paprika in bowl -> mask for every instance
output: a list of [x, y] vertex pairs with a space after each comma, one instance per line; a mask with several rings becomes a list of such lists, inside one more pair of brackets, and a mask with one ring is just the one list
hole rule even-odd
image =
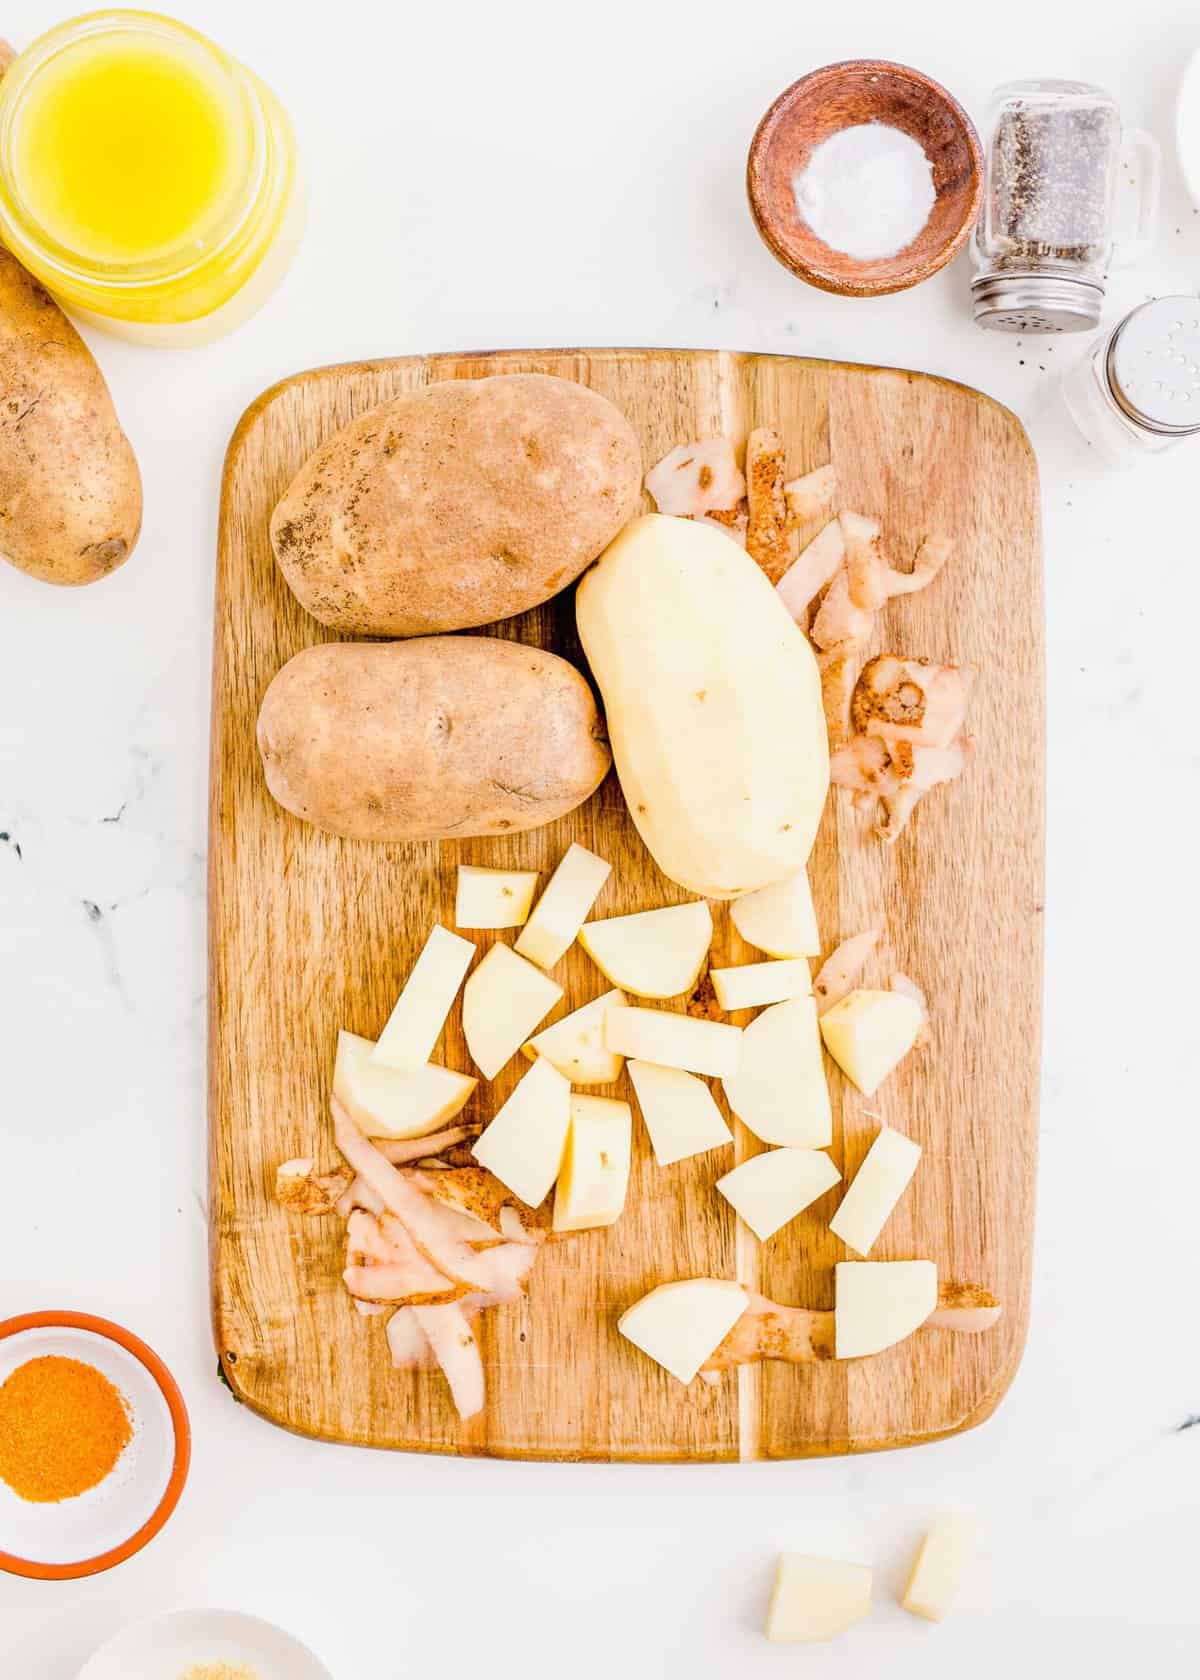
[[46, 1312], [0, 1321], [0, 1570], [40, 1579], [69, 1579], [106, 1570], [136, 1553], [163, 1527], [179, 1500], [190, 1460], [190, 1434], [186, 1410], [177, 1385], [157, 1356], [133, 1334], [106, 1320], [70, 1312]]

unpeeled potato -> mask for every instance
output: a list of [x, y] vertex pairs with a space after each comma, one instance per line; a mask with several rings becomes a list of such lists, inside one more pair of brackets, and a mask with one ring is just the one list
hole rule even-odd
[[89, 350], [48, 293], [7, 251], [0, 246], [0, 554], [18, 568], [43, 581], [66, 586], [89, 584], [119, 568], [133, 550], [140, 530], [142, 507], [141, 477], [131, 445], [121, 429], [108, 388]]
[[532, 373], [442, 382], [402, 394], [355, 419], [323, 444], [304, 464], [274, 511], [270, 535], [280, 569], [298, 600], [313, 616], [342, 635], [415, 636], [489, 624], [524, 612], [568, 588], [632, 516], [641, 498], [640, 444], [625, 417], [601, 394], [571, 380]]
[[296, 653], [273, 678], [261, 703], [257, 735], [267, 786], [275, 800], [292, 814], [332, 834], [372, 841], [426, 840], [516, 833], [548, 822], [579, 806], [603, 780], [611, 762], [603, 725], [587, 682], [570, 663], [542, 649], [491, 637], [435, 636], [388, 643], [323, 643]]

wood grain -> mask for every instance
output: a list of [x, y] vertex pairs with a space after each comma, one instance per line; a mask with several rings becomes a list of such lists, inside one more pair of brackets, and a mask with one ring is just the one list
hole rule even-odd
[[[973, 391], [921, 375], [796, 359], [719, 353], [604, 350], [412, 358], [315, 370], [270, 389], [245, 415], [228, 450], [220, 521], [213, 698], [210, 869], [210, 1210], [214, 1329], [223, 1369], [237, 1395], [271, 1420], [314, 1437], [393, 1448], [527, 1458], [715, 1461], [860, 1451], [932, 1439], [982, 1422], [1003, 1395], [1020, 1357], [1028, 1315], [1040, 1030], [1043, 740], [1041, 579], [1036, 469], [1014, 417]], [[572, 816], [526, 835], [451, 844], [367, 845], [326, 836], [283, 813], [265, 793], [253, 729], [264, 688], [288, 656], [329, 634], [298, 607], [275, 568], [267, 536], [270, 510], [302, 460], [335, 428], [394, 393], [436, 380], [518, 370], [580, 378], [615, 401], [640, 431], [647, 464], [689, 437], [777, 424], [797, 473], [834, 459], [848, 505], [882, 518], [890, 547], [907, 558], [926, 529], [953, 531], [958, 553], [934, 588], [886, 608], [879, 646], [978, 666], [970, 723], [979, 751], [966, 779], [927, 798], [894, 849], [876, 842], [841, 795], [831, 796], [810, 869], [826, 944], [876, 922], [888, 931], [878, 978], [899, 966], [929, 990], [935, 1039], [867, 1102], [830, 1066], [839, 1164], [854, 1172], [882, 1116], [918, 1138], [926, 1151], [913, 1186], [886, 1228], [874, 1258], [933, 1257], [943, 1279], [973, 1279], [1004, 1301], [1001, 1326], [981, 1338], [928, 1330], [872, 1361], [795, 1368], [770, 1365], [685, 1390], [616, 1335], [616, 1314], [649, 1287], [676, 1276], [736, 1276], [787, 1303], [832, 1306], [832, 1264], [847, 1253], [825, 1228], [836, 1190], [761, 1249], [710, 1186], [731, 1163], [728, 1150], [659, 1171], [639, 1123], [628, 1210], [617, 1227], [549, 1247], [539, 1259], [526, 1303], [484, 1315], [487, 1412], [461, 1427], [439, 1376], [391, 1371], [381, 1325], [355, 1314], [341, 1286], [337, 1222], [287, 1217], [269, 1195], [277, 1162], [303, 1152], [333, 1162], [326, 1109], [337, 1028], [376, 1035], [433, 919], [452, 926], [455, 867], [459, 860], [549, 870], [574, 838], [614, 863], [598, 914], [646, 908], [685, 896], [659, 875], [626, 816], [614, 777]], [[493, 632], [544, 645], [581, 664], [571, 592]], [[608, 987], [577, 946], [555, 971], [567, 992], [559, 1015]], [[516, 1063], [476, 1095], [467, 1117], [486, 1118], [514, 1086]], [[751, 960], [721, 908], [711, 961]], [[472, 1071], [455, 1010], [438, 1059]], [[738, 1126], [738, 1159], [760, 1147]]]

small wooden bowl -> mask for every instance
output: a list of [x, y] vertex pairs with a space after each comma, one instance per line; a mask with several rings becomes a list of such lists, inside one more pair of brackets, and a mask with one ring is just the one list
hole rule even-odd
[[[858, 60], [832, 64], [798, 79], [777, 98], [758, 125], [747, 160], [747, 188], [753, 216], [763, 241], [782, 264], [806, 282], [832, 293], [861, 297], [894, 293], [924, 281], [948, 263], [964, 244], [976, 220], [982, 195], [983, 165], [979, 138], [967, 114], [943, 87], [913, 68], [884, 61]], [[923, 148], [932, 166], [936, 200], [921, 234], [896, 255], [865, 260], [835, 250], [818, 238], [801, 218], [796, 206], [793, 183], [816, 147], [841, 129], [875, 120], [911, 134]]]

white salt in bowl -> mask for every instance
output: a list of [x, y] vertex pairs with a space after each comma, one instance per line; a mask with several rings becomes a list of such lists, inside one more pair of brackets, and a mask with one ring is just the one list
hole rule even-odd
[[171, 1611], [125, 1628], [93, 1655], [78, 1675], [78, 1680], [175, 1680], [193, 1667], [224, 1663], [250, 1669], [262, 1680], [333, 1680], [332, 1674], [310, 1649], [285, 1631], [260, 1618], [232, 1611], [213, 1609]]
[[31, 1358], [56, 1355], [90, 1364], [108, 1378], [125, 1398], [131, 1416], [132, 1438], [110, 1474], [96, 1487], [77, 1497], [54, 1503], [29, 1503], [0, 1480], [0, 1570], [41, 1580], [65, 1580], [103, 1572], [137, 1553], [162, 1529], [178, 1503], [190, 1462], [190, 1432], [186, 1410], [178, 1387], [158, 1355], [128, 1331], [104, 1319], [70, 1312], [41, 1312], [0, 1322], [0, 1384]]
[[[802, 77], [777, 98], [760, 123], [751, 146], [747, 166], [747, 191], [758, 232], [777, 259], [796, 276], [824, 290], [848, 296], [867, 297], [902, 291], [924, 280], [945, 266], [965, 243], [977, 219], [983, 184], [983, 161], [978, 136], [967, 114], [944, 88], [917, 70], [887, 61], [855, 60], [830, 65]], [[935, 200], [925, 224], [907, 247], [893, 254], [869, 259], [852, 256], [825, 243], [806, 223], [797, 207], [794, 184], [817, 147], [841, 130], [875, 122], [896, 128], [918, 142], [930, 162]]]

